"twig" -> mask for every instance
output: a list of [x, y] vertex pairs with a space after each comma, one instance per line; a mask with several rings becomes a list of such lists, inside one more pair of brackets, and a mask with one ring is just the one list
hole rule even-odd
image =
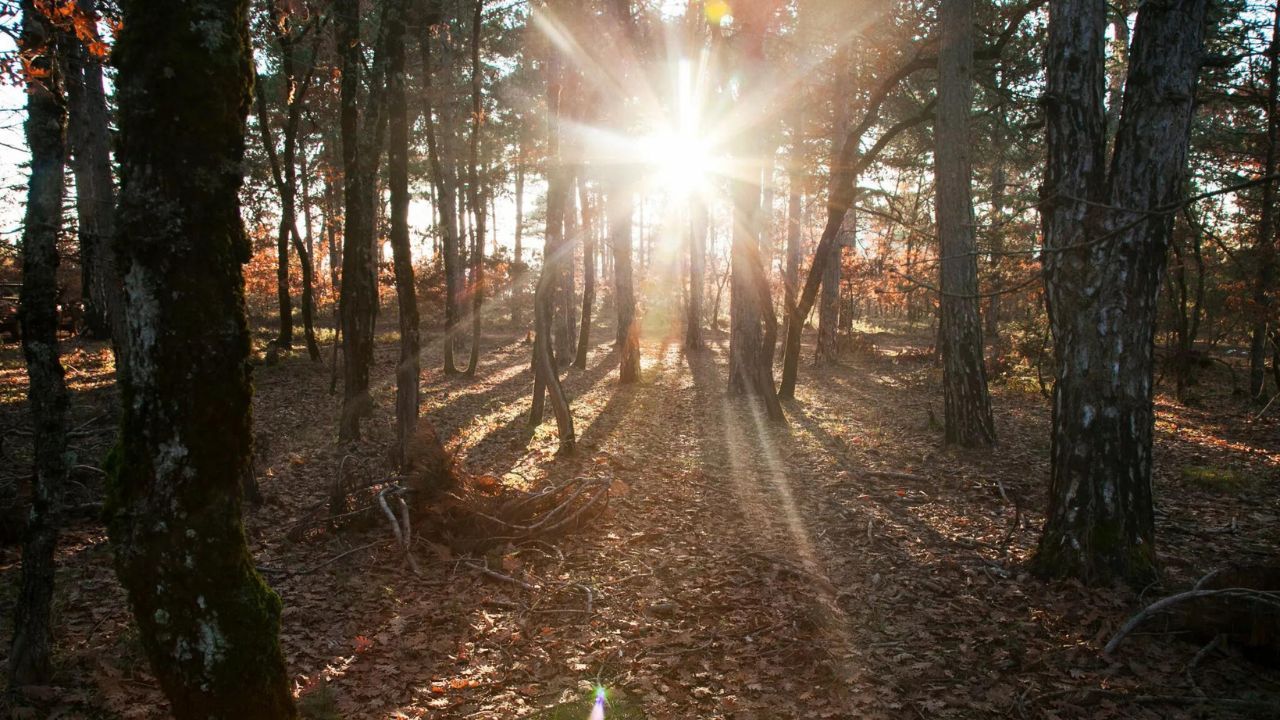
[[927, 482], [928, 478], [918, 475], [904, 472], [877, 470], [868, 470], [861, 470], [861, 473], [869, 477], [878, 477], [888, 479], [906, 480], [916, 482]]
[[1188, 665], [1186, 671], [1186, 677], [1194, 693], [1201, 698], [1208, 697], [1195, 680], [1194, 673], [1195, 669], [1208, 654], [1218, 647], [1224, 638], [1224, 635], [1218, 634], [1211, 641], [1198, 651]]
[[259, 572], [270, 574], [280, 574], [282, 579], [310, 574], [353, 554], [365, 550], [370, 549], [386, 542], [385, 538], [346, 551], [304, 570], [298, 571], [292, 571], [261, 566], [255, 567]]
[[493, 579], [516, 585], [530, 591], [536, 591], [541, 589], [540, 587], [511, 576], [500, 573], [483, 566], [470, 562], [463, 562], [467, 567]]

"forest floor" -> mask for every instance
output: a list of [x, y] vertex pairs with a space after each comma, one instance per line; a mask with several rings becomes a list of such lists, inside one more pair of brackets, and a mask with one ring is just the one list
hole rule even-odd
[[[246, 513], [249, 541], [267, 578], [284, 599], [282, 642], [306, 718], [585, 718], [596, 685], [607, 688], [612, 718], [757, 718], [1184, 717], [1267, 716], [1280, 692], [1280, 671], [1249, 663], [1233, 648], [1209, 650], [1166, 632], [1160, 619], [1143, 627], [1106, 660], [1099, 649], [1126, 619], [1156, 598], [1187, 587], [1225, 561], [1268, 562], [1280, 546], [1280, 410], [1260, 418], [1219, 378], [1200, 386], [1194, 408], [1159, 398], [1155, 484], [1163, 582], [1149, 588], [1092, 588], [1039, 581], [1024, 570], [1042, 522], [1048, 471], [1048, 404], [1033, 382], [993, 384], [999, 446], [962, 452], [941, 447], [939, 370], [926, 352], [927, 330], [878, 332], [835, 367], [803, 366], [797, 400], [786, 403], [787, 424], [770, 423], [754, 403], [726, 397], [727, 337], [712, 333], [709, 351], [685, 355], [678, 336], [646, 331], [642, 383], [621, 388], [609, 343], [595, 346], [586, 371], [564, 371], [580, 441], [576, 456], [556, 457], [554, 422], [525, 430], [532, 380], [524, 335], [490, 330], [476, 379], [440, 374], [438, 337], [426, 357], [423, 412], [458, 458], [465, 496], [509, 488], [533, 489], [581, 476], [610, 481], [608, 509], [569, 535], [466, 555], [446, 529], [420, 520], [414, 550], [422, 574], [408, 570], [385, 525], [289, 534], [342, 473], [372, 479], [389, 476], [395, 344], [390, 327], [378, 344], [374, 381], [378, 405], [359, 446], [336, 445], [337, 398], [330, 395], [328, 363], [312, 364], [302, 352], [255, 371], [256, 469], [267, 501]], [[103, 527], [87, 513], [67, 528], [58, 552], [55, 686], [25, 690], [16, 709], [24, 717], [163, 717], [164, 703], [144, 659], [114, 574]], [[97, 465], [113, 431], [109, 353], [103, 345], [72, 341], [68, 357], [78, 464]], [[9, 344], [0, 349], [1, 483], [20, 477], [29, 454], [21, 354]], [[18, 547], [0, 547], [0, 667], [6, 658], [18, 572]], [[77, 469], [71, 503], [91, 505], [102, 489], [92, 467]]]

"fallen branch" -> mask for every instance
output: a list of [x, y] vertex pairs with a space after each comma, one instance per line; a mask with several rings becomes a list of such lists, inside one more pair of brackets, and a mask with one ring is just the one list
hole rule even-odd
[[1244, 599], [1269, 605], [1280, 608], [1280, 593], [1262, 591], [1245, 588], [1227, 588], [1208, 590], [1195, 589], [1167, 597], [1153, 603], [1126, 622], [1103, 649], [1103, 656], [1110, 656], [1125, 637], [1150, 617], [1172, 606], [1183, 602], [1202, 598], [1217, 597]]

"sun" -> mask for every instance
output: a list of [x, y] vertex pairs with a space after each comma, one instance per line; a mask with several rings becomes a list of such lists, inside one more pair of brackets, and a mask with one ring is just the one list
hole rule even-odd
[[653, 182], [658, 190], [683, 196], [703, 190], [715, 168], [709, 141], [693, 133], [667, 130], [652, 134], [642, 139], [638, 149], [644, 162], [651, 166]]

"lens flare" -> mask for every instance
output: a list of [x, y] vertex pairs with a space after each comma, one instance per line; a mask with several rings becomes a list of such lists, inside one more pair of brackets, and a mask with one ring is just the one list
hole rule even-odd
[[605, 715], [606, 692], [603, 686], [597, 686], [595, 695], [595, 699], [592, 710], [587, 720], [604, 720]]

